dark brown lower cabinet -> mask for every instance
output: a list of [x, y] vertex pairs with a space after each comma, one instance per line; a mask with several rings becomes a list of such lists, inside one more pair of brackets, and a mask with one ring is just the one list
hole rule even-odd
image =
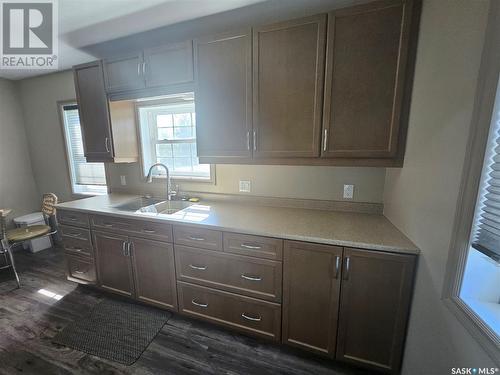
[[284, 343], [296, 346], [347, 362], [391, 373], [398, 373], [401, 363], [408, 315], [412, 292], [416, 256], [347, 248], [290, 241], [285, 241], [284, 253], [283, 304], [283, 316], [282, 339]]
[[360, 364], [394, 373], [399, 371], [401, 363], [409, 309], [412, 295], [414, 272], [416, 261], [416, 256], [345, 248], [344, 253], [342, 282], [337, 341], [336, 358], [343, 361]]
[[286, 343], [333, 356], [335, 352], [335, 347], [340, 286], [342, 251], [341, 247], [321, 245], [294, 241], [285, 241], [284, 254], [283, 309], [283, 328], [282, 341]]
[[128, 255], [128, 237], [119, 235], [104, 233], [106, 232], [93, 231], [93, 237], [96, 254], [96, 258], [99, 286], [104, 289], [108, 290], [112, 292], [131, 297], [134, 295], [132, 266]]
[[173, 246], [172, 244], [149, 240], [136, 238], [130, 238], [131, 248], [131, 256], [134, 274], [136, 298], [141, 301], [154, 304], [171, 309], [177, 309], [177, 298]]

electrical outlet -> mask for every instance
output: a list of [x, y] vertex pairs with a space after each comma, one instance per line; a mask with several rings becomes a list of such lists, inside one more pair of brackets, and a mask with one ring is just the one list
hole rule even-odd
[[350, 184], [346, 184], [344, 185], [343, 198], [346, 199], [353, 199], [354, 189], [354, 185]]
[[126, 184], [126, 177], [125, 175], [121, 175], [120, 178], [120, 182], [122, 186], [126, 186], [127, 182]]
[[245, 180], [240, 180], [239, 183], [239, 192], [251, 192], [251, 181]]

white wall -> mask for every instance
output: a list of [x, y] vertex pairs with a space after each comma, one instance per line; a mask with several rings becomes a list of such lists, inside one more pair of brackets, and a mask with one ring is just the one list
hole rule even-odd
[[23, 110], [25, 126], [28, 137], [29, 150], [33, 167], [34, 176], [38, 186], [38, 193], [52, 192], [59, 196], [60, 201], [65, 201], [73, 199], [71, 191], [71, 184], [66, 160], [64, 140], [57, 106], [57, 102], [63, 100], [74, 100], [76, 96], [74, 86], [72, 71], [66, 71], [19, 81], [18, 83]]
[[[385, 168], [361, 168], [310, 166], [267, 166], [245, 165], [216, 165], [216, 184], [179, 182], [182, 191], [188, 191], [275, 197], [332, 200], [343, 200], [343, 184], [355, 184], [354, 201], [361, 202], [381, 203], [383, 198]], [[140, 166], [136, 164], [108, 165], [109, 184], [114, 191], [121, 190], [159, 195], [165, 195], [166, 185], [164, 181], [156, 181], [152, 184], [146, 184]], [[239, 193], [239, 179], [251, 181], [251, 193]], [[120, 186], [120, 175], [125, 175], [127, 180], [127, 187]]]
[[449, 374], [452, 367], [493, 367], [492, 361], [447, 308], [441, 299], [446, 266], [468, 134], [475, 96], [475, 92], [489, 5], [489, 1], [447, 0], [424, 0], [422, 15], [406, 155], [404, 169], [387, 169], [384, 198], [385, 215], [421, 249], [414, 299], [412, 308], [403, 369], [403, 374]]
[[25, 130], [24, 127], [21, 106], [17, 90], [13, 82], [2, 79], [0, 79], [0, 208], [10, 208], [14, 210], [12, 215], [10, 216], [9, 221], [14, 217], [40, 210], [41, 199], [38, 195], [35, 183], [33, 176]]

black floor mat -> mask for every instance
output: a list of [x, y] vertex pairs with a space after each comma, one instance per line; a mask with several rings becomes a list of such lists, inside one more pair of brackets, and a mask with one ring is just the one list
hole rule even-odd
[[94, 307], [89, 315], [71, 323], [53, 339], [54, 342], [83, 352], [123, 364], [130, 365], [137, 361], [146, 348], [171, 316], [169, 312], [154, 308], [112, 299], [106, 299]]

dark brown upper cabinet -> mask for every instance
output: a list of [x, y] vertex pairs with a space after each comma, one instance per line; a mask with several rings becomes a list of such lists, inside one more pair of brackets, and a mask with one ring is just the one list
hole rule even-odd
[[79, 65], [73, 68], [82, 135], [86, 160], [90, 162], [136, 162], [138, 158], [138, 151], [136, 131], [134, 102], [130, 101], [109, 102], [105, 92], [102, 62], [97, 61], [91, 63]]
[[143, 54], [142, 52], [138, 52], [104, 60], [104, 70], [106, 82], [106, 91], [111, 92], [140, 89], [145, 87], [145, 81], [144, 77], [145, 69]]
[[[109, 94], [126, 91], [130, 91], [174, 85], [178, 84], [189, 83], [193, 81], [193, 42], [190, 40], [178, 43], [173, 43], [147, 49], [146, 50], [104, 60], [104, 68], [106, 83], [106, 90]], [[148, 92], [146, 91], [141, 95], [148, 96]]]
[[112, 161], [114, 156], [111, 127], [109, 112], [109, 105], [105, 91], [102, 64], [99, 60], [91, 63], [79, 65], [73, 68], [76, 92], [85, 154], [87, 161]]
[[240, 32], [199, 39], [195, 41], [196, 83], [195, 91], [198, 157], [223, 157], [233, 160], [240, 158], [251, 158], [252, 130], [252, 112], [251, 29]]
[[412, 294], [414, 273], [416, 260], [416, 256], [345, 248], [344, 253], [336, 355], [337, 359], [379, 369], [391, 373], [398, 373], [400, 368], [404, 344], [408, 315]]
[[255, 158], [310, 158], [319, 157], [324, 73], [326, 26], [326, 14], [255, 28], [253, 32], [253, 141], [253, 154]]
[[393, 158], [397, 156], [400, 136], [406, 126], [402, 117], [403, 103], [408, 87], [407, 82], [410, 78], [407, 71], [413, 8], [413, 0], [383, 0], [331, 12], [328, 17], [328, 29], [326, 71], [323, 123], [322, 156], [332, 158]]
[[285, 241], [284, 254], [283, 305], [282, 341], [285, 343], [305, 349], [334, 357], [335, 352], [341, 273], [342, 251], [341, 247], [323, 245], [291, 241]]
[[185, 83], [193, 81], [193, 42], [190, 40], [183, 42], [170, 44], [163, 46], [147, 49], [144, 52], [144, 69], [145, 87], [154, 87]]

